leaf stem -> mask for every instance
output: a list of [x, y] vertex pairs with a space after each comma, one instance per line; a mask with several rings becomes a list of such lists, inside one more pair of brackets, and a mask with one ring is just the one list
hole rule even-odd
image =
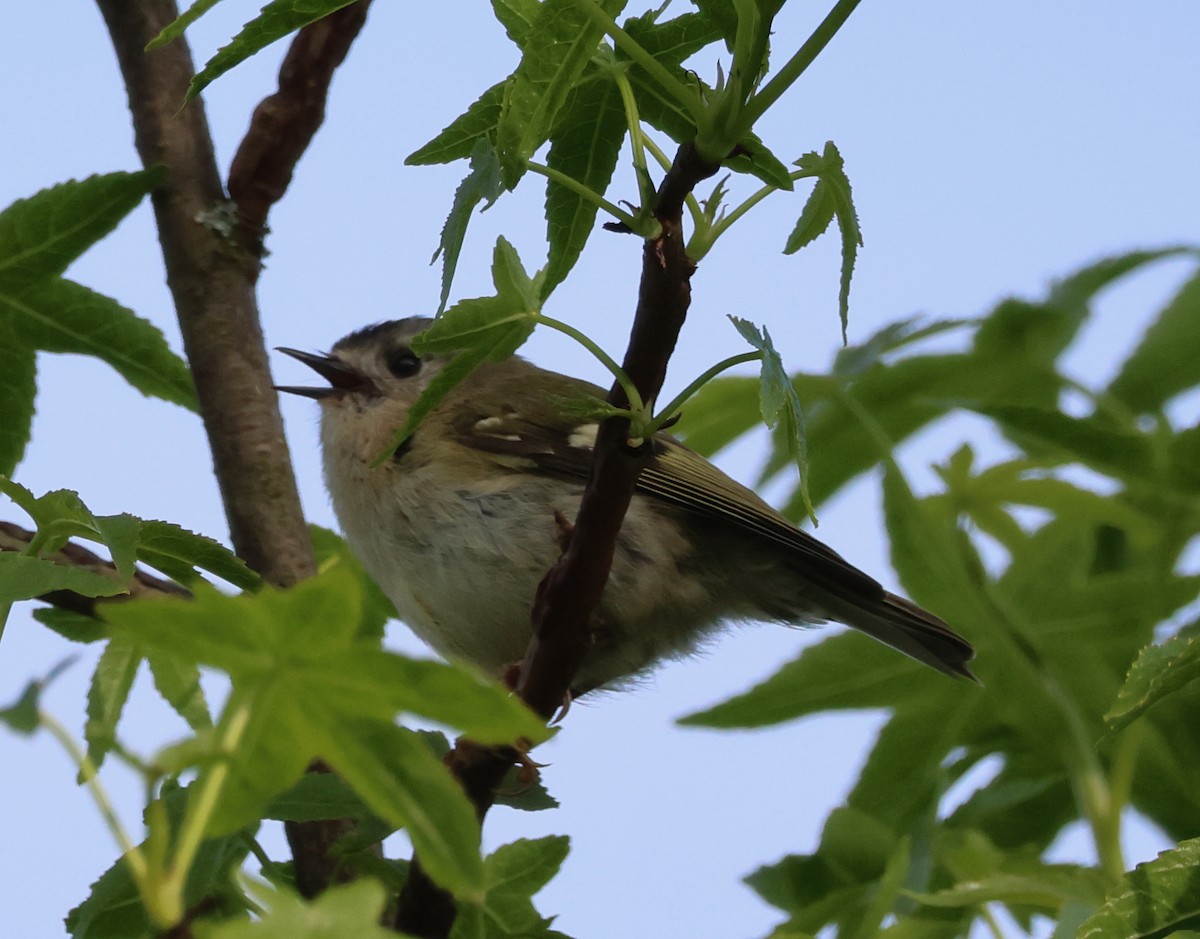
[[756, 94], [746, 103], [741, 116], [745, 130], [749, 131], [761, 115], [781, 97], [825, 48], [858, 5], [861, 0], [838, 0], [834, 7], [799, 49], [777, 74]]
[[62, 724], [50, 714], [39, 710], [39, 721], [66, 751], [78, 770], [81, 778], [87, 787], [107, 827], [117, 843], [133, 879], [144, 899], [148, 898], [148, 867], [144, 856], [124, 828], [103, 786], [99, 780], [95, 765]]
[[526, 161], [527, 169], [552, 181], [570, 190], [580, 197], [602, 209], [635, 232], [642, 234], [639, 230], [640, 225], [637, 218], [605, 199], [589, 187], [570, 176], [558, 170], [534, 161]]
[[568, 335], [594, 355], [610, 372], [623, 389], [630, 403], [631, 411], [640, 413], [645, 411], [645, 405], [636, 386], [623, 368], [605, 352], [602, 348], [583, 332], [568, 324], [539, 313], [537, 317], [538, 324], [542, 324]]
[[645, 49], [616, 23], [615, 19], [611, 16], [593, 0], [577, 0], [578, 7], [598, 25], [629, 58], [648, 72], [664, 91], [676, 100], [696, 123], [699, 100]]
[[217, 739], [217, 753], [215, 762], [205, 771], [197, 782], [197, 793], [194, 803], [191, 799], [179, 830], [175, 851], [166, 871], [161, 888], [164, 906], [172, 912], [172, 923], [180, 921], [183, 911], [183, 889], [208, 825], [230, 774], [230, 756], [238, 744], [250, 720], [252, 709], [248, 700], [227, 703], [221, 719]]
[[657, 432], [681, 408], [683, 404], [705, 384], [722, 372], [737, 365], [753, 361], [761, 361], [763, 356], [761, 352], [746, 352], [725, 359], [711, 367], [691, 383], [664, 408], [654, 420], [653, 427], [653, 432]]
[[655, 194], [655, 189], [649, 175], [645, 154], [644, 138], [638, 109], [628, 77], [621, 70], [614, 70], [614, 76], [622, 101], [630, 136], [632, 158], [639, 192], [640, 216], [651, 210]]

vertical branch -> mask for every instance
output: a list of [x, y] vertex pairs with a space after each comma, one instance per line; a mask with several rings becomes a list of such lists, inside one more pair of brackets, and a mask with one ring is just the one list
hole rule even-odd
[[[128, 96], [138, 153], [144, 165], [166, 167], [166, 182], [151, 196], [167, 275], [194, 380], [234, 548], [268, 583], [286, 587], [313, 574], [316, 567], [270, 374], [255, 293], [268, 211], [285, 193], [296, 164], [323, 121], [330, 80], [364, 23], [369, 0], [362, 0], [300, 30], [284, 61], [277, 91], [258, 106], [231, 168], [228, 199], [222, 186], [202, 99], [182, 106], [195, 67], [183, 38], [146, 53], [145, 45], [179, 14], [173, 0], [97, 0], [115, 49]], [[347, 871], [338, 872], [327, 848], [346, 830], [347, 822], [333, 820], [294, 826], [288, 829], [301, 890], [311, 896]]]

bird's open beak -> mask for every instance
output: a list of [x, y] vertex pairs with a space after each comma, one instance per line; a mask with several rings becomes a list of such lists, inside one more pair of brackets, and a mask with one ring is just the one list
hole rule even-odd
[[302, 362], [310, 367], [329, 382], [330, 387], [275, 386], [276, 391], [299, 395], [319, 400], [353, 392], [366, 392], [373, 388], [372, 382], [364, 375], [333, 355], [316, 354], [279, 346], [277, 350]]

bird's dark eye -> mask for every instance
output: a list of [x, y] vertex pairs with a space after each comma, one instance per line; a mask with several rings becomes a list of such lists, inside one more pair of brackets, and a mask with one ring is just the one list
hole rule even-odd
[[406, 378], [414, 376], [420, 371], [422, 364], [421, 359], [407, 347], [402, 347], [394, 350], [388, 354], [386, 364], [390, 372], [397, 378]]

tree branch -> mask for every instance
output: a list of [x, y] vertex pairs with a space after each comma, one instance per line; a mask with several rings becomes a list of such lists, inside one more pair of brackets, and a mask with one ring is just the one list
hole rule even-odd
[[[548, 720], [566, 698], [589, 646], [589, 626], [608, 579], [619, 531], [640, 473], [651, 454], [647, 444], [630, 445], [626, 418], [610, 418], [600, 424], [589, 477], [567, 549], [541, 582], [533, 606], [533, 633], [517, 684], [519, 697]], [[663, 229], [659, 238], [645, 242], [637, 309], [623, 366], [645, 401], [656, 399], [690, 303], [690, 277], [695, 267], [685, 252], [682, 225], [683, 201], [699, 182], [715, 173], [720, 166], [702, 159], [690, 144], [682, 145], [658, 192], [655, 213]], [[445, 939], [454, 921], [453, 899], [429, 880], [415, 857], [398, 906], [395, 928], [426, 939]], [[493, 800], [496, 787], [515, 758], [511, 751], [486, 749], [461, 739], [446, 760], [483, 818]], [[607, 400], [617, 407], [629, 407], [620, 384], [614, 383]]]
[[[182, 38], [147, 53], [144, 46], [179, 14], [172, 0], [97, 0], [115, 48], [127, 91], [138, 153], [146, 166], [163, 165], [167, 171], [166, 182], [152, 197], [167, 275], [196, 388], [234, 548], [268, 583], [287, 587], [315, 573], [316, 564], [304, 519], [267, 359], [254, 290], [261, 269], [262, 239], [270, 207], [283, 196], [297, 163], [321, 123], [331, 77], [362, 26], [367, 6], [365, 0], [300, 30], [282, 66], [278, 91], [259, 105], [230, 171], [231, 202], [222, 187], [202, 100], [196, 98], [180, 111], [194, 69], [188, 46]], [[346, 823], [336, 820], [289, 827], [298, 884], [310, 896], [331, 882], [336, 867], [327, 847], [346, 830]]]
[[232, 161], [228, 181], [229, 194], [239, 209], [238, 225], [247, 246], [262, 257], [268, 210], [283, 196], [293, 176], [295, 166], [323, 122], [328, 92], [334, 71], [343, 62], [352, 43], [364, 25], [371, 0], [361, 0], [307, 26], [297, 34], [280, 67], [277, 91], [263, 100], [255, 110], [250, 125]]

